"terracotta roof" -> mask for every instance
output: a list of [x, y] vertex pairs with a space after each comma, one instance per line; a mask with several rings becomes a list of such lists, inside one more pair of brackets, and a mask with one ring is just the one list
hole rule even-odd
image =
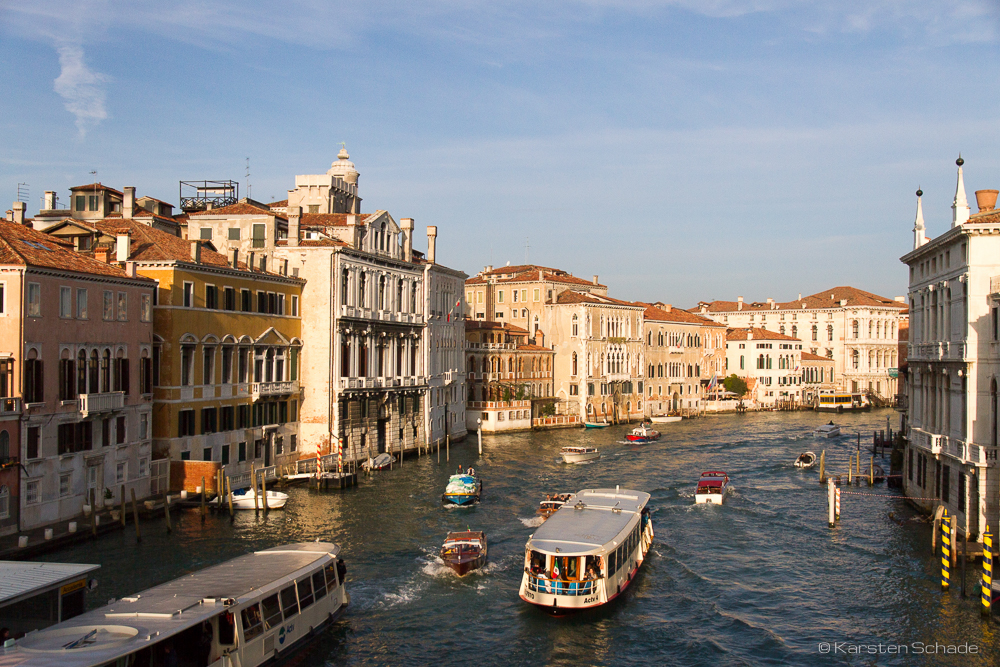
[[288, 203], [287, 199], [268, 203], [268, 207], [272, 208], [279, 207], [286, 207]]
[[[342, 213], [325, 214], [311, 213], [303, 213], [300, 218], [300, 225], [302, 228], [311, 227], [347, 227], [347, 216], [352, 214]], [[364, 226], [369, 218], [378, 214], [362, 214], [355, 214], [358, 226]]]
[[[335, 239], [303, 239], [299, 241], [299, 247], [349, 247], [349, 244]], [[287, 239], [282, 239], [275, 242], [275, 246], [287, 246], [288, 242]]]
[[560, 293], [556, 298], [556, 304], [587, 303], [597, 305], [609, 305], [626, 306], [638, 308], [644, 308], [643, 304], [636, 303], [612, 298], [606, 296], [574, 291], [575, 290], [567, 290]]
[[566, 273], [563, 271], [558, 269], [536, 265], [525, 264], [527, 265], [504, 266], [494, 269], [491, 271], [482, 273], [488, 275], [514, 273], [519, 273], [531, 271], [536, 273], [540, 270], [552, 273]]
[[554, 352], [551, 348], [546, 347], [537, 345], [533, 343], [527, 344], [519, 345], [515, 348], [518, 350], [531, 351], [541, 351]]
[[507, 323], [499, 322], [488, 320], [466, 320], [465, 327], [466, 331], [478, 329], [495, 330], [504, 330], [511, 334], [520, 335], [528, 335], [529, 331], [518, 326]]
[[144, 196], [137, 197], [136, 201], [144, 200], [148, 200], [152, 201], [169, 206], [173, 207], [174, 205], [168, 202], [154, 198], [154, 197], [144, 195]]
[[848, 307], [870, 306], [879, 307], [892, 307], [903, 311], [907, 308], [906, 304], [849, 286], [839, 286], [788, 302], [776, 302], [772, 305], [766, 302], [752, 302], [744, 301], [740, 310], [738, 301], [722, 301], [702, 302], [696, 307], [688, 309], [692, 312], [699, 312], [702, 306], [708, 306], [708, 312], [754, 312], [778, 310], [801, 310], [804, 302], [807, 309], [840, 308], [840, 300], [846, 300]]
[[645, 306], [645, 310], [644, 319], [648, 321], [677, 322], [696, 324], [700, 326], [724, 328], [726, 325], [717, 322], [708, 318], [677, 308], [672, 308], [668, 311], [649, 303], [636, 302], [637, 305]]
[[968, 223], [991, 224], [995, 224], [1000, 223], [1000, 210], [996, 209], [986, 211], [978, 212], [970, 216]]
[[[544, 267], [536, 267], [519, 266], [515, 267], [502, 267], [484, 275], [502, 275], [514, 273], [511, 277], [495, 279], [494, 283], [499, 284], [517, 282], [538, 282], [538, 271], [543, 271], [542, 280], [548, 282], [582, 285], [606, 288], [604, 285], [569, 275], [568, 273], [555, 269], [548, 269]], [[484, 284], [490, 282], [480, 274], [466, 280], [466, 284]]]
[[736, 328], [727, 330], [727, 341], [736, 341], [749, 340], [748, 335], [751, 330], [753, 335], [752, 340], [780, 340], [801, 342], [800, 339], [764, 329], [763, 328]]
[[87, 274], [93, 274], [123, 278], [129, 277], [125, 271], [116, 265], [110, 265], [78, 253], [57, 242], [55, 237], [18, 224], [0, 220], [0, 264], [28, 266], [63, 270]]
[[243, 202], [238, 203], [223, 207], [202, 211], [194, 212], [189, 215], [194, 216], [219, 215], [223, 216], [234, 215], [263, 215], [272, 216], [283, 220], [287, 219], [285, 215], [280, 213], [275, 212], [265, 207]]
[[[173, 235], [133, 221], [117, 219], [105, 219], [95, 223], [96, 227], [109, 237], [128, 232], [131, 236], [130, 253], [130, 260], [147, 262], [164, 261], [172, 261], [193, 262], [191, 255], [191, 244], [195, 241], [182, 239]], [[221, 268], [230, 266], [226, 256], [208, 247], [206, 241], [202, 241], [201, 264]], [[238, 268], [245, 271], [250, 270], [245, 262], [239, 261]], [[280, 275], [268, 270], [269, 275]]]
[[835, 361], [832, 359], [824, 356], [813, 354], [809, 352], [802, 352], [801, 357], [802, 361], [823, 361], [832, 363]]
[[71, 187], [70, 191], [86, 190], [93, 191], [105, 190], [123, 197], [123, 193], [120, 191], [100, 183], [92, 183], [85, 185]]

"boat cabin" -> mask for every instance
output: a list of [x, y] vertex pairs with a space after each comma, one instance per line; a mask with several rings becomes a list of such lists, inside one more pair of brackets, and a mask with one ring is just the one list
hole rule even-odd
[[12, 638], [28, 632], [48, 627], [82, 614], [86, 607], [85, 598], [87, 591], [96, 587], [96, 581], [88, 577], [98, 569], [101, 565], [5, 561], [0, 561], [0, 627], [7, 627]]

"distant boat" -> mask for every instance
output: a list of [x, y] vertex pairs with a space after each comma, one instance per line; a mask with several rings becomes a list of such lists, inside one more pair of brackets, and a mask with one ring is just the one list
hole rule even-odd
[[659, 432], [643, 424], [632, 430], [626, 437], [628, 441], [636, 443], [646, 443], [658, 440], [660, 436]]
[[369, 459], [360, 465], [366, 470], [381, 470], [390, 467], [394, 460], [394, 457], [390, 454], [386, 453], [382, 453], [377, 456]]
[[452, 475], [449, 480], [448, 484], [442, 498], [443, 503], [464, 506], [473, 504], [479, 501], [482, 490], [482, 482], [476, 477], [474, 469], [469, 468], [468, 473]]
[[794, 464], [797, 468], [811, 468], [816, 464], [817, 458], [814, 452], [808, 451], [799, 455]]
[[536, 513], [546, 519], [561, 508], [569, 499], [571, 494], [566, 493], [560, 494], [548, 495], [545, 500], [541, 501], [538, 509]]
[[568, 446], [562, 448], [560, 452], [565, 463], [581, 463], [600, 458], [600, 453], [598, 449], [594, 447], [576, 446]]
[[441, 557], [445, 564], [461, 576], [484, 565], [487, 559], [487, 541], [484, 531], [464, 531], [462, 532], [449, 532], [441, 550]]
[[717, 504], [722, 505], [729, 490], [729, 477], [725, 472], [719, 471], [708, 471], [701, 474], [696, 491], [696, 504]]
[[682, 420], [682, 416], [654, 416], [650, 418], [651, 422], [656, 423], [669, 423], [678, 422]]
[[813, 431], [814, 435], [821, 437], [832, 438], [837, 437], [841, 435], [841, 428], [832, 422], [818, 427]]
[[588, 429], [596, 429], [605, 428], [611, 425], [607, 422], [584, 422], [584, 427]]

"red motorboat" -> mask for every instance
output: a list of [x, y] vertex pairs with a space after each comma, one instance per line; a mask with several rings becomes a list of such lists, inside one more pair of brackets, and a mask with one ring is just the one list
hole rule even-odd
[[658, 440], [661, 434], [644, 423], [630, 432], [626, 437], [628, 441], [636, 443], [643, 443], [652, 442]]
[[487, 540], [484, 532], [480, 531], [449, 532], [441, 551], [441, 559], [460, 576], [464, 575], [473, 570], [482, 567], [487, 559]]

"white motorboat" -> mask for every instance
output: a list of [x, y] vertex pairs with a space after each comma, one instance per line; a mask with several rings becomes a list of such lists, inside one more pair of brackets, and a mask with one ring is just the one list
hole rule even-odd
[[802, 468], [804, 469], [813, 467], [817, 461], [816, 455], [812, 451], [808, 451], [799, 455], [799, 456], [794, 463], [795, 467]]
[[387, 469], [395, 461], [395, 457], [388, 453], [382, 453], [377, 456], [369, 459], [361, 464], [362, 468], [369, 471]]
[[730, 489], [729, 484], [729, 478], [726, 472], [719, 471], [708, 471], [701, 474], [696, 491], [696, 504], [715, 504], [722, 505]]
[[[264, 509], [264, 499], [252, 489], [240, 489], [232, 491], [232, 501], [233, 509], [246, 510]], [[268, 509], [280, 509], [284, 507], [288, 499], [288, 495], [284, 493], [275, 491], [267, 490], [266, 495]], [[213, 501], [224, 506], [228, 503], [228, 499], [225, 495], [221, 495]]]
[[654, 423], [669, 423], [678, 422], [682, 420], [682, 416], [654, 416], [650, 417], [650, 421]]
[[833, 438], [841, 435], [841, 428], [832, 422], [818, 427], [813, 431], [814, 435], [820, 437]]
[[600, 453], [598, 449], [593, 447], [577, 446], [568, 446], [562, 448], [560, 452], [565, 463], [571, 463], [576, 464], [600, 458]]

